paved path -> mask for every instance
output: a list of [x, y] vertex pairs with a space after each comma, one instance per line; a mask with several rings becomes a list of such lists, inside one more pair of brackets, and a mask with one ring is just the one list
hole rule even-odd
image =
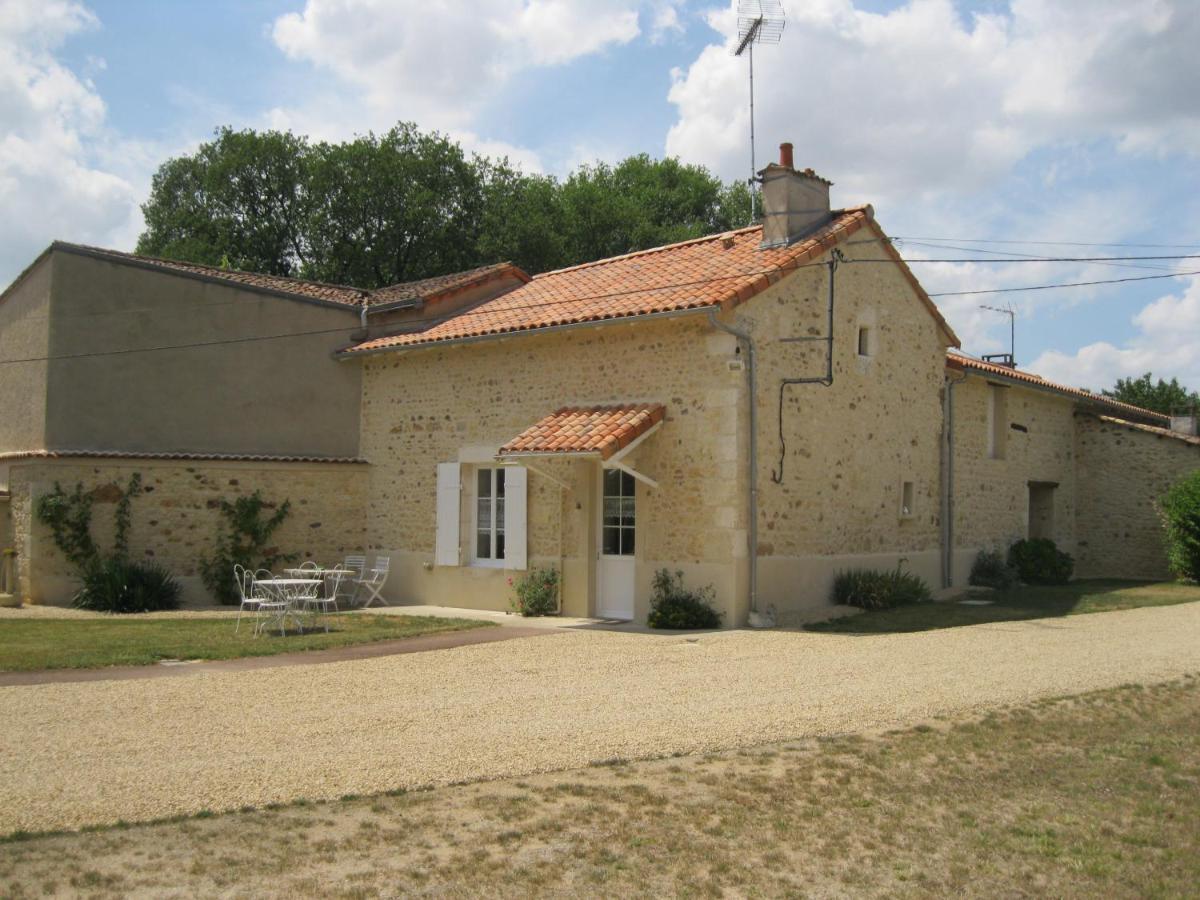
[[525, 637], [543, 636], [557, 633], [544, 628], [512, 626], [504, 628], [480, 628], [366, 643], [327, 649], [223, 660], [202, 660], [162, 663], [156, 665], [109, 667], [94, 669], [58, 669], [0, 673], [0, 687], [46, 684], [144, 679], [189, 676], [221, 672], [239, 672], [299, 665], [315, 665], [461, 647]]
[[853, 636], [800, 632], [724, 632], [691, 637], [567, 630], [547, 639], [503, 641], [437, 652], [245, 671], [203, 672], [193, 677], [0, 687], [0, 832], [68, 827], [310, 798], [319, 799], [581, 767], [598, 760], [703, 752], [809, 736], [905, 726], [940, 716], [974, 714], [995, 706], [1137, 682], [1147, 683], [1200, 672], [1200, 602], [1177, 606], [974, 626], [911, 634]]

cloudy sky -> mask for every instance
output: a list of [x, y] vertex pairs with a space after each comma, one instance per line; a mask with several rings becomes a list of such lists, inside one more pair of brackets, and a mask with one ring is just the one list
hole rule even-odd
[[[666, 0], [0, 0], [0, 282], [7, 283], [54, 237], [130, 250], [141, 227], [140, 206], [157, 163], [206, 139], [216, 126], [288, 128], [320, 138], [341, 138], [408, 120], [449, 133], [470, 149], [509, 157], [530, 169], [562, 174], [582, 162], [646, 152], [701, 163], [728, 180], [749, 172], [746, 63], [729, 52], [737, 18], [728, 4]], [[833, 179], [835, 205], [869, 202], [908, 258], [1200, 255], [1200, 52], [1200, 18], [1189, 0], [787, 0], [788, 20], [781, 44], [758, 49], [756, 71], [760, 166], [783, 139], [795, 143], [797, 162]], [[1200, 274], [1108, 285], [937, 299], [971, 352], [1007, 349], [1007, 319], [980, 307], [981, 302], [1016, 306], [1018, 361], [1049, 377], [1096, 389], [1148, 370], [1200, 387]], [[1200, 272], [1200, 257], [1123, 263], [913, 264], [931, 293]]]

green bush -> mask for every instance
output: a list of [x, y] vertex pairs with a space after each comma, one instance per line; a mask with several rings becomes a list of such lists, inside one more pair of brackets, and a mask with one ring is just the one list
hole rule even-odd
[[232, 503], [222, 500], [220, 504], [221, 519], [213, 555], [200, 561], [201, 577], [208, 591], [223, 605], [236, 605], [241, 601], [233, 576], [233, 565], [239, 564], [251, 571], [262, 569], [272, 570], [279, 562], [292, 562], [297, 558], [297, 554], [283, 554], [269, 544], [273, 534], [290, 513], [290, 501], [286, 500], [264, 519], [264, 512], [274, 506], [263, 499], [259, 490], [250, 495], [239, 497]]
[[91, 536], [93, 493], [84, 493], [82, 484], [77, 484], [73, 492], [67, 494], [57, 482], [53, 490], [39, 498], [35, 510], [38, 520], [50, 528], [56, 546], [76, 568], [83, 586], [72, 600], [75, 607], [97, 611], [119, 613], [134, 613], [177, 608], [182, 588], [169, 571], [157, 564], [131, 562], [128, 558], [129, 533], [132, 521], [132, 501], [141, 491], [141, 474], [134, 473], [125, 489], [120, 491], [114, 513], [114, 538], [112, 552], [104, 554]]
[[533, 568], [515, 582], [511, 577], [508, 583], [513, 586], [516, 595], [511, 602], [512, 610], [525, 617], [550, 615], [556, 611], [559, 585], [559, 572], [552, 568]]
[[105, 559], [88, 568], [82, 575], [83, 585], [73, 602], [74, 607], [96, 611], [118, 613], [137, 613], [178, 608], [181, 586], [170, 572], [158, 564], [131, 562], [121, 557], [114, 556]]
[[1007, 559], [1008, 565], [1016, 570], [1018, 576], [1023, 583], [1034, 585], [1053, 585], [1066, 584], [1073, 574], [1074, 560], [1069, 554], [1059, 550], [1052, 540], [1044, 538], [1020, 539], [1010, 547]]
[[854, 606], [865, 610], [886, 609], [906, 604], [930, 601], [932, 597], [929, 587], [920, 577], [903, 571], [898, 565], [896, 569], [885, 571], [858, 569], [841, 572], [835, 577], [832, 594], [832, 599], [835, 604]]
[[1168, 562], [1172, 571], [1180, 577], [1194, 581], [1200, 581], [1200, 469], [1173, 485], [1160, 500], [1159, 505], [1165, 527]]
[[1005, 561], [1004, 557], [999, 550], [984, 550], [979, 553], [974, 562], [969, 578], [969, 583], [976, 586], [989, 587], [1001, 590], [1006, 590], [1016, 585], [1019, 580], [1017, 571]]
[[711, 585], [695, 590], [684, 589], [681, 571], [671, 572], [666, 569], [659, 569], [653, 578], [653, 591], [647, 623], [651, 628], [680, 630], [718, 628], [723, 615], [712, 606], [716, 592]]

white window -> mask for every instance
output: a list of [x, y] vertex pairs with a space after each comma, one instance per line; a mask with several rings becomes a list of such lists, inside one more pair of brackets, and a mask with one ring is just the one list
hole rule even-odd
[[915, 489], [914, 482], [910, 481], [903, 481], [901, 488], [900, 518], [912, 518], [915, 514]]
[[475, 513], [474, 521], [473, 558], [477, 563], [501, 565], [505, 559], [505, 503], [506, 469], [501, 467], [481, 467], [476, 470]]
[[858, 330], [857, 347], [857, 352], [860, 357], [868, 357], [872, 355], [871, 338], [871, 329], [867, 326], [860, 326]]
[[635, 552], [636, 510], [636, 480], [626, 472], [616, 469], [606, 469], [603, 475], [603, 494], [602, 553], [606, 556], [633, 556]]

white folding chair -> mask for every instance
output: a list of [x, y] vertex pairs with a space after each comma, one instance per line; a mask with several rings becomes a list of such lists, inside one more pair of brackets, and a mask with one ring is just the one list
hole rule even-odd
[[368, 596], [366, 601], [361, 608], [366, 609], [377, 599], [384, 606], [388, 605], [380, 594], [388, 578], [390, 567], [390, 556], [378, 556], [370, 573], [359, 583], [359, 589], [367, 592]]
[[286, 619], [291, 607], [289, 600], [274, 582], [274, 575], [267, 570], [261, 569], [250, 575], [251, 597], [256, 599], [259, 618], [255, 631], [256, 635], [260, 634], [269, 623], [277, 622], [282, 636], [286, 634], [285, 627]]
[[253, 574], [239, 564], [233, 566], [234, 578], [240, 601], [239, 612], [235, 629], [235, 635], [240, 629], [240, 620], [247, 609], [257, 612], [261, 600], [253, 594]]
[[363, 577], [366, 566], [366, 557], [362, 555], [347, 555], [341, 567], [349, 572], [338, 582], [338, 592], [337, 596], [341, 599], [345, 599], [348, 605], [352, 606], [357, 595], [358, 589]]

